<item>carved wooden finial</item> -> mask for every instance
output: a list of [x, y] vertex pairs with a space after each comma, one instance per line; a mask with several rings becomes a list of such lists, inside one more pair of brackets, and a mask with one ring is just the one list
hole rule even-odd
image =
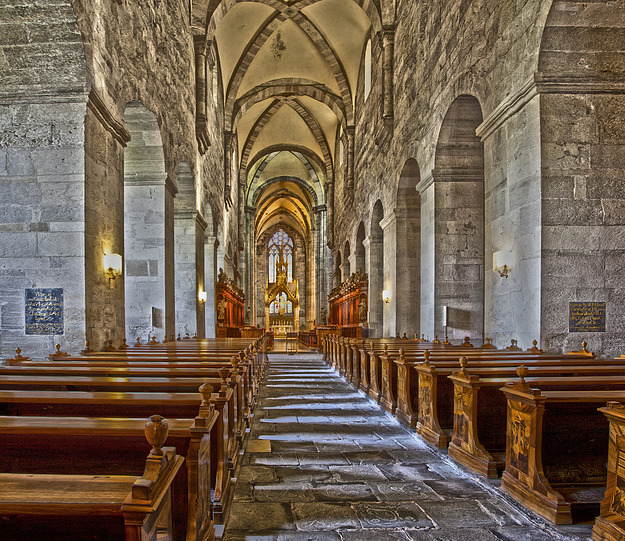
[[210, 401], [211, 395], [214, 391], [214, 389], [209, 383], [205, 382], [199, 387], [199, 391], [203, 399], [201, 405], [202, 406], [208, 406]]
[[434, 344], [440, 344], [440, 341], [438, 339], [438, 335], [435, 335], [435, 337], [433, 341]]
[[30, 360], [29, 357], [27, 357], [21, 356], [21, 351], [22, 351], [19, 347], [14, 351], [16, 352], [16, 356], [14, 358], [10, 359], [6, 359], [5, 363], [8, 365], [16, 364], [17, 363]]
[[146, 423], [144, 432], [147, 440], [153, 447], [149, 454], [152, 456], [163, 456], [162, 447], [167, 438], [169, 429], [167, 422], [161, 415], [154, 415], [148, 418], [150, 422]]
[[468, 364], [468, 360], [466, 356], [465, 358], [464, 356], [459, 358], [459, 363], [461, 367], [462, 370], [464, 370]]
[[138, 338], [137, 336], [136, 340], [135, 347], [140, 347], [142, 344], [139, 336]]
[[517, 367], [516, 372], [520, 379], [520, 383], [526, 384], [525, 379], [529, 372], [528, 368], [524, 365], [519, 365], [521, 366]]
[[231, 359], [231, 363], [234, 370], [237, 370], [238, 368], [239, 360], [237, 356], [233, 356]]
[[375, 342], [371, 341], [369, 343], [369, 348], [371, 352], [373, 352], [375, 348], [374, 343]]
[[384, 354], [385, 355], [389, 354], [388, 353], [388, 344], [384, 344], [383, 348]]
[[128, 348], [127, 342], [125, 338], [124, 338], [120, 349], [122, 349], [123, 350]]
[[588, 345], [586, 341], [582, 341], [582, 351], [588, 353], [587, 345], [588, 347]]
[[187, 331], [187, 333], [185, 333], [185, 335], [184, 339], [190, 339], [190, 335]]
[[198, 337], [197, 338], [197, 333], [194, 333], [193, 337], [191, 338], [193, 339], [197, 339]]
[[108, 340], [108, 345], [105, 349], [105, 351], [110, 352], [115, 351], [115, 347], [111, 344], [113, 344], [113, 341], [112, 340]]
[[542, 351], [541, 349], [537, 347], [537, 340], [534, 340], [532, 344], [533, 344], [531, 349], [530, 347], [527, 351], [533, 352], [536, 353], [542, 353]]
[[366, 341], [363, 339], [361, 339], [361, 341], [360, 345], [361, 349], [365, 349]]
[[399, 351], [399, 358], [403, 360], [405, 359], [405, 352], [404, 348], [400, 348]]
[[225, 384], [230, 373], [230, 371], [227, 367], [223, 367], [219, 369], [218, 373], [221, 379], [222, 379], [222, 383]]
[[150, 345], [154, 345], [158, 344], [158, 341], [157, 341], [155, 336], [153, 336], [150, 341], [149, 344]]
[[181, 335], [179, 332], [177, 339], [178, 341], [182, 340]]
[[426, 366], [430, 368], [431, 364], [429, 360], [430, 356], [430, 351], [426, 349], [423, 353], [424, 359], [424, 363], [422, 363]]
[[56, 344], [58, 345], [55, 345], [55, 351], [54, 353], [49, 356], [52, 357], [70, 356], [66, 353], [68, 352], [63, 352], [62, 353], [60, 344]]
[[460, 345], [463, 347], [473, 347], [473, 344], [471, 344], [470, 339], [470, 337], [466, 336], [464, 338], [464, 342]]
[[168, 342], [166, 334], [165, 333], [162, 343], [166, 343]]
[[621, 410], [625, 409], [625, 407], [621, 402], [615, 401], [608, 401], [605, 407], [609, 410]]

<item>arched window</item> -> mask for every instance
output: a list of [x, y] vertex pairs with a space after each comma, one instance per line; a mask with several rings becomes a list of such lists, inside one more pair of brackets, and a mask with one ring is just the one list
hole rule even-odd
[[288, 300], [288, 298], [284, 292], [282, 292], [276, 296], [275, 300], [270, 304], [269, 310], [270, 314], [275, 315], [287, 315], [289, 316], [293, 314], [293, 307], [292, 302]]
[[293, 241], [287, 233], [280, 228], [271, 238], [268, 244], [269, 262], [269, 282], [274, 284], [277, 280], [278, 272], [282, 264], [286, 266], [287, 282], [293, 282], [292, 268], [293, 266]]
[[366, 46], [364, 66], [365, 71], [364, 76], [365, 76], [364, 85], [365, 85], [364, 92], [365, 100], [367, 99], [370, 93], [371, 89], [372, 59], [372, 49], [371, 40], [369, 39]]

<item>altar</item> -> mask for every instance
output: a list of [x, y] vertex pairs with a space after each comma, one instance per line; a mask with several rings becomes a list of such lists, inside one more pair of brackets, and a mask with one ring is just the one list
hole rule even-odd
[[274, 337], [277, 338], [286, 338], [286, 334], [289, 332], [293, 332], [293, 326], [291, 325], [274, 325], [272, 328], [274, 333]]

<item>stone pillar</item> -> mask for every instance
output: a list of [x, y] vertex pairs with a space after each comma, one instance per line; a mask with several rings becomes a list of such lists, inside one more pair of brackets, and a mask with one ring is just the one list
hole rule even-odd
[[334, 188], [333, 183], [327, 181], [326, 186], [327, 208], [327, 226], [326, 230], [327, 244], [331, 249], [334, 244], [334, 215], [333, 211], [334, 199]]
[[[437, 333], [440, 339], [443, 335], [442, 324], [435, 329], [435, 267], [434, 263], [435, 259], [435, 193], [432, 174], [424, 177], [417, 187], [421, 197], [421, 265], [420, 304], [421, 308], [420, 327], [420, 333], [432, 337]], [[438, 320], [441, 321], [442, 314], [438, 314]]]
[[[55, 343], [60, 343], [64, 351], [75, 353], [84, 348], [86, 333], [85, 318], [89, 327], [96, 327], [97, 311], [108, 309], [110, 327], [102, 331], [100, 341], [110, 332], [111, 339], [121, 338], [118, 325], [123, 325], [119, 302], [123, 297], [123, 278], [118, 279], [118, 289], [109, 289], [103, 266], [103, 249], [110, 248], [123, 255], [123, 234], [118, 219], [123, 213], [121, 176], [120, 172], [122, 147], [103, 127], [96, 131], [103, 137], [92, 151], [111, 158], [110, 207], [102, 210], [107, 222], [88, 231], [86, 193], [89, 189], [85, 168], [93, 163], [90, 155], [86, 156], [87, 129], [99, 123], [90, 112], [86, 123], [88, 91], [80, 84], [75, 88], [56, 89], [49, 87], [45, 96], [40, 93], [31, 94], [19, 87], [13, 94], [6, 85], [2, 99], [3, 123], [0, 128], [0, 185], [2, 189], [2, 209], [0, 213], [0, 358], [15, 357], [15, 348], [20, 347], [23, 354], [39, 360], [53, 352]], [[55, 331], [39, 326], [31, 335], [25, 325], [25, 289], [61, 289], [63, 294], [63, 323]], [[94, 294], [85, 302], [85, 290]], [[84, 242], [88, 236], [94, 243]]]
[[[396, 336], [398, 330], [396, 327], [397, 303], [398, 296], [406, 293], [397, 290], [397, 271], [396, 264], [390, 264], [397, 261], [396, 228], [397, 225], [395, 212], [393, 212], [379, 223], [383, 230], [383, 255], [384, 261], [390, 263], [383, 266], [383, 290], [390, 290], [390, 303], [383, 303], [383, 337], [389, 337]], [[403, 332], [408, 332], [408, 330], [403, 330]]]
[[347, 177], [346, 181], [348, 197], [352, 198], [354, 194], [354, 175], [355, 161], [354, 157], [355, 135], [355, 126], [348, 126], [346, 131], [347, 139]]
[[165, 184], [165, 232], [164, 259], [165, 317], [165, 332], [169, 337], [174, 333], [176, 328], [175, 309], [175, 270], [174, 247], [174, 199], [178, 190], [175, 183], [167, 176]]
[[383, 50], [383, 84], [384, 88], [383, 111], [383, 116], [385, 124], [392, 124], [394, 116], [394, 48], [395, 30], [394, 26], [385, 26], [382, 32]]
[[327, 274], [331, 271], [332, 266], [327, 256], [329, 251], [327, 246], [326, 231], [326, 205], [321, 205], [313, 208], [315, 228], [313, 234], [315, 287], [314, 291], [316, 300], [315, 305], [314, 317], [317, 325], [322, 325], [322, 310], [326, 310], [326, 317], [328, 308], [327, 303], [328, 285], [330, 282]]
[[196, 119], [196, 138], [198, 142], [198, 150], [203, 156], [210, 145], [208, 134], [206, 97], [206, 43], [204, 33], [198, 36], [194, 36], [195, 57]]
[[382, 294], [384, 287], [384, 239], [370, 236], [363, 243], [366, 249], [369, 253], [369, 308], [368, 323], [370, 330], [370, 337], [383, 337], [385, 309]]
[[245, 314], [248, 318], [247, 324], [252, 325], [256, 325], [256, 289], [254, 286], [255, 253], [254, 238], [254, 220], [256, 209], [253, 207], [245, 206], [245, 212], [244, 216], [245, 224], [244, 243], [245, 247], [243, 252], [242, 263], [243, 287], [246, 297], [245, 310]]
[[239, 253], [243, 251], [245, 247], [245, 224], [246, 226], [245, 217], [245, 204], [244, 200], [245, 196], [245, 190], [246, 186], [244, 182], [239, 181], [238, 186], [238, 242], [237, 244]]
[[175, 302], [173, 262], [173, 200], [176, 189], [172, 181], [167, 177], [159, 181], [150, 176], [143, 178], [136, 174], [125, 180], [125, 196], [126, 312], [126, 337], [129, 343], [134, 342], [135, 336], [145, 341], [156, 334], [161, 340], [165, 333], [169, 336], [175, 332]]
[[231, 154], [232, 132], [228, 131], [224, 131], [224, 199], [227, 205], [231, 203]]
[[192, 336], [197, 333], [198, 337], [204, 334], [204, 303], [199, 303], [199, 292], [204, 290], [204, 234], [206, 227], [206, 223], [202, 216], [196, 211], [175, 212], [175, 256], [176, 326], [175, 333], [188, 333]]
[[204, 280], [205, 290], [207, 294], [207, 298], [204, 309], [206, 338], [215, 338], [215, 285], [217, 270], [217, 258], [216, 237], [207, 235], [204, 238]]

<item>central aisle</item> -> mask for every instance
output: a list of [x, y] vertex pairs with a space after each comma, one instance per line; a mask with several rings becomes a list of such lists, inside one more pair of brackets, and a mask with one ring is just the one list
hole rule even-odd
[[[432, 450], [362, 394], [351, 387], [315, 354], [292, 356], [270, 353], [270, 362], [261, 391], [224, 536], [225, 541], [304, 541], [366, 541], [370, 540], [455, 541], [528, 541], [589, 539], [590, 526], [555, 529], [505, 501], [493, 488], [478, 485], [454, 467], [443, 455]], [[583, 537], [572, 536], [572, 532], [584, 533]]]

